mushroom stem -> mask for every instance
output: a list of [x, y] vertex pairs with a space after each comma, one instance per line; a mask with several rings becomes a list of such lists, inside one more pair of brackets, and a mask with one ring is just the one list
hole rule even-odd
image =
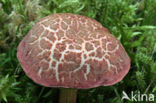
[[76, 103], [77, 91], [77, 89], [65, 88], [61, 88], [60, 90], [59, 103]]

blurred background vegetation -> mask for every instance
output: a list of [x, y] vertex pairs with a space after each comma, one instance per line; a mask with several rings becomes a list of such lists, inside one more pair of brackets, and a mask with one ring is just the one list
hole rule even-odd
[[156, 0], [0, 0], [0, 102], [3, 103], [7, 102], [8, 103], [56, 103], [58, 97], [59, 89], [55, 88], [47, 88], [36, 84], [25, 75], [16, 57], [17, 47], [18, 44], [27, 33], [37, 20], [50, 14], [59, 13], [66, 13], [64, 12], [79, 14], [87, 16], [95, 19], [101, 23], [105, 27], [109, 29], [109, 31], [119, 39], [125, 48], [131, 59], [131, 67], [130, 71], [126, 77], [119, 83], [115, 85], [107, 87], [101, 87], [78, 91], [78, 103], [135, 103], [127, 100], [123, 101], [121, 99], [122, 95], [122, 91], [125, 91], [129, 96], [131, 91], [145, 93], [152, 93], [156, 95]]

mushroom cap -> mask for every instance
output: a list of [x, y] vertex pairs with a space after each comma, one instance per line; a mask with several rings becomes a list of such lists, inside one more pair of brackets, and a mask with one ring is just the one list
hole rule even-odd
[[122, 80], [128, 72], [130, 68], [130, 59], [120, 42], [114, 36], [110, 34], [108, 30], [95, 20], [92, 19], [85, 16], [67, 13], [59, 13], [57, 14], [53, 14], [43, 18], [38, 21], [32, 28], [20, 43], [18, 46], [17, 56], [19, 61], [27, 76], [37, 83], [44, 86], [49, 87], [53, 87], [76, 88], [91, 88], [101, 86], [105, 86], [112, 85]]

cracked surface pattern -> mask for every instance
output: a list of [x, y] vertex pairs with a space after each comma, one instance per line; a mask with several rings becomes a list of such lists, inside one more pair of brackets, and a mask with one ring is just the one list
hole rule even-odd
[[77, 88], [91, 88], [104, 85], [105, 86], [114, 84], [122, 80], [124, 76], [128, 73], [130, 66], [130, 60], [127, 54], [121, 44], [114, 36], [109, 33], [109, 31], [96, 21], [90, 18], [84, 16], [67, 13], [60, 13], [51, 15], [39, 20], [32, 28], [20, 43], [18, 49], [17, 56], [25, 72], [32, 80], [41, 85], [49, 87], [54, 87]]

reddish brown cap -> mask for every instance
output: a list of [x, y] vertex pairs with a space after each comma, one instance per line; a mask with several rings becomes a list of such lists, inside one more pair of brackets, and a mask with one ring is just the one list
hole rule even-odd
[[101, 86], [105, 86], [112, 85], [122, 80], [123, 78], [128, 72], [130, 68], [130, 59], [119, 41], [114, 36], [109, 33], [109, 31], [96, 21], [90, 18], [84, 16], [67, 13], [57, 13], [59, 14], [54, 14], [46, 17], [40, 20], [36, 23], [25, 37], [19, 44], [18, 49], [17, 56], [27, 76], [37, 83], [49, 87], [54, 87], [77, 88], [91, 88]]

